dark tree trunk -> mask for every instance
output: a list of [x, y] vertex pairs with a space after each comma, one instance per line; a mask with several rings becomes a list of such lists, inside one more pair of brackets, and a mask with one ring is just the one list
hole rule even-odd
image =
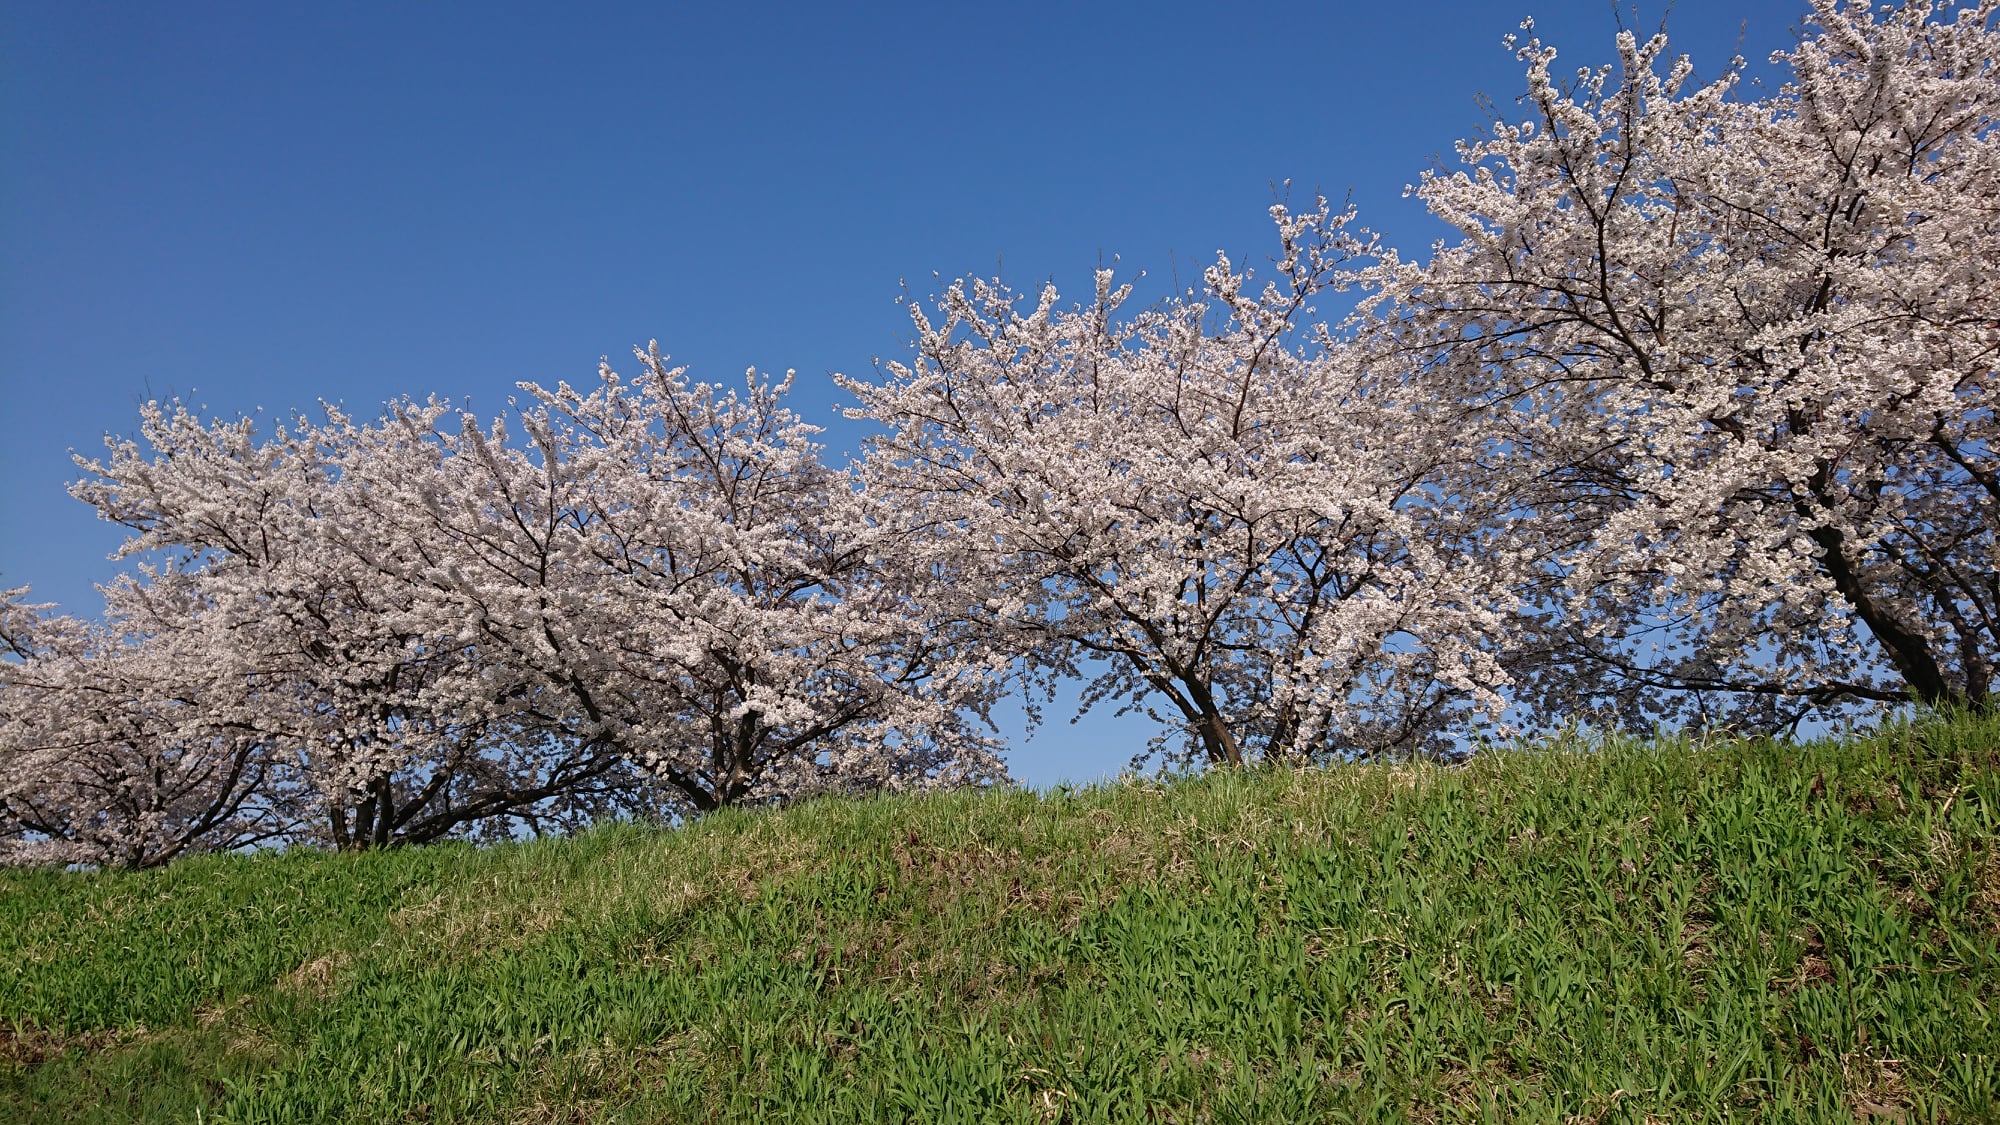
[[1811, 529], [1808, 536], [1822, 549], [1821, 564], [1834, 585], [1883, 648], [1885, 654], [1920, 702], [1930, 706], [1972, 706], [1984, 709], [1987, 699], [1967, 699], [1964, 692], [1952, 686], [1926, 639], [1903, 625], [1877, 603], [1844, 553], [1844, 534], [1838, 529], [1824, 526]]

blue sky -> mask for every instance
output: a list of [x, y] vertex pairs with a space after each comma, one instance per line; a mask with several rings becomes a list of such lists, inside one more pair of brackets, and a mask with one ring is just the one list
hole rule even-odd
[[[1262, 259], [1275, 182], [1354, 198], [1365, 222], [1411, 253], [1444, 234], [1401, 189], [1486, 121], [1481, 93], [1511, 118], [1522, 72], [1499, 40], [1529, 14], [1569, 66], [1607, 61], [1617, 25], [1657, 28], [1663, 5], [1580, 0], [1348, 4], [896, 5], [609, 4], [515, 5], [31, 4], [0, 3], [0, 507], [0, 585], [32, 584], [39, 597], [92, 613], [121, 534], [64, 493], [71, 449], [87, 453], [132, 424], [138, 401], [179, 393], [221, 414], [283, 415], [329, 398], [365, 414], [390, 397], [438, 393], [493, 413], [519, 380], [583, 380], [651, 338], [709, 379], [735, 380], [746, 366], [801, 373], [794, 405], [848, 448], [862, 432], [839, 420], [830, 371], [862, 372], [904, 347], [900, 292], [934, 293], [934, 275], [997, 274], [1017, 285], [1050, 279], [1081, 296], [1100, 258], [1161, 280], [1194, 275], [1218, 248]], [[1740, 51], [1755, 63], [1789, 42], [1804, 0], [1677, 0], [1667, 31], [1708, 75]], [[1149, 723], [1093, 718], [1072, 728], [1057, 716], [1010, 758], [1016, 774], [1037, 785], [1114, 773], [1150, 734]]]

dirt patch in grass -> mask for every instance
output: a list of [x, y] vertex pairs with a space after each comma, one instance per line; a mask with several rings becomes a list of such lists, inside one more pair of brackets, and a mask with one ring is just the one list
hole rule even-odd
[[102, 1049], [116, 1044], [123, 1036], [118, 1031], [97, 1031], [64, 1035], [43, 1030], [32, 1025], [24, 1025], [0, 1019], [0, 1066], [16, 1070], [31, 1069], [72, 1049]]
[[325, 999], [336, 993], [339, 976], [353, 958], [344, 951], [336, 950], [304, 963], [280, 977], [273, 986], [277, 991], [316, 999]]

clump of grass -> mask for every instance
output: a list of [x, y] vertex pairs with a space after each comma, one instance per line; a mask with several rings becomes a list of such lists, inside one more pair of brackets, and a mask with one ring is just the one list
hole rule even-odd
[[610, 826], [575, 838], [499, 847], [200, 859], [148, 874], [0, 874], [0, 1118], [27, 1121], [862, 1121], [985, 1122], [1324, 1121], [1985, 1120], [2000, 1112], [2000, 722], [1961, 717], [1813, 744], [1614, 742], [1596, 748], [1482, 754], [1463, 767], [1416, 765], [1255, 772], [1036, 795], [1019, 791], [813, 802], [773, 813], [724, 812], [677, 831]]

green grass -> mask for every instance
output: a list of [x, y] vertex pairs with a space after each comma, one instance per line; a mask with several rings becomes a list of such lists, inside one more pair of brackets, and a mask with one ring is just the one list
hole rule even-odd
[[1264, 772], [1042, 795], [1014, 792], [815, 802], [778, 812], [720, 814], [678, 832], [614, 826], [572, 839], [501, 847], [205, 858], [149, 874], [0, 874], [0, 1121], [553, 1121], [1270, 1122], [1355, 1121], [1978, 1121], [2000, 1116], [2000, 722], [1964, 718], [1843, 742], [1631, 745], [1482, 755], [1463, 768], [1387, 766]]

